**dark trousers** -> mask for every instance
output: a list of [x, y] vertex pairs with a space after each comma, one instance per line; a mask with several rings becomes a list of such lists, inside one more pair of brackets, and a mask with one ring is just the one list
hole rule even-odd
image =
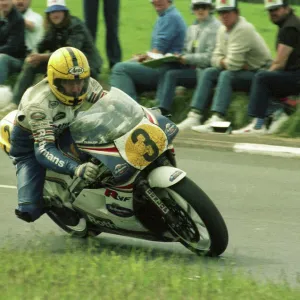
[[[109, 62], [110, 69], [115, 64], [121, 61], [121, 49], [118, 35], [119, 19], [119, 12], [120, 0], [103, 0], [104, 8], [104, 16], [106, 27], [106, 51]], [[90, 31], [94, 41], [96, 41], [98, 22], [99, 0], [84, 0], [84, 16], [85, 22]]]
[[263, 118], [266, 116], [269, 103], [270, 99], [275, 98], [273, 97], [280, 98], [285, 97], [291, 95], [296, 95], [300, 93], [300, 70], [295, 71], [261, 71], [256, 74], [253, 79], [251, 88], [250, 99], [248, 110], [248, 115], [254, 117]]
[[47, 62], [41, 62], [37, 67], [33, 67], [32, 65], [28, 63], [24, 63], [22, 71], [18, 77], [18, 78], [14, 86], [13, 93], [13, 102], [18, 105], [19, 105], [20, 102], [23, 95], [27, 89], [28, 88], [33, 85], [35, 78], [36, 74], [46, 74], [47, 70]]

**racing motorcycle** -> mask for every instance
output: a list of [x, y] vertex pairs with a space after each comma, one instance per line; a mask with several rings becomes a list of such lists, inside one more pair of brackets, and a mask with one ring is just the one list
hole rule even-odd
[[[79, 178], [60, 174], [47, 170], [46, 180], [44, 186], [44, 197], [50, 197], [75, 210], [85, 222], [85, 226], [68, 226], [50, 209], [47, 214], [59, 227], [70, 234], [81, 237], [96, 236], [103, 232], [161, 242], [178, 242], [199, 255], [218, 256], [224, 252], [228, 243], [228, 233], [226, 225], [219, 211], [209, 197], [191, 180], [186, 176], [186, 172], [176, 167], [175, 153], [172, 143], [178, 132], [177, 126], [169, 119], [150, 109], [140, 106], [127, 95], [118, 89], [112, 88], [108, 93], [87, 110], [78, 113], [74, 121], [58, 138], [57, 147], [67, 156], [71, 157], [80, 163], [91, 161], [99, 166], [99, 175], [97, 181], [90, 183]], [[0, 145], [7, 154], [10, 148], [10, 136], [17, 110], [3, 118], [0, 124]]]

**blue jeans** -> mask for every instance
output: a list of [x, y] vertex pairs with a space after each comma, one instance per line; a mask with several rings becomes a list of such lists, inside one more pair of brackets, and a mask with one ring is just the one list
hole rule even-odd
[[176, 86], [179, 85], [189, 88], [194, 87], [197, 83], [197, 71], [198, 70], [183, 66], [178, 66], [178, 69], [172, 69], [165, 72], [160, 81], [158, 85], [156, 98], [159, 102], [159, 107], [163, 108], [168, 111], [171, 111], [171, 108], [174, 98]]
[[18, 210], [24, 213], [28, 213], [33, 221], [39, 218], [44, 212], [43, 190], [45, 178], [46, 170], [40, 165], [36, 159], [34, 151], [34, 143], [32, 139], [30, 139], [31, 133], [24, 130], [20, 127], [16, 125], [13, 129], [10, 136], [11, 142], [10, 155], [16, 168], [18, 196]]
[[279, 98], [291, 95], [296, 95], [300, 93], [300, 70], [295, 71], [262, 71], [258, 72], [255, 76], [251, 87], [250, 100], [248, 108], [248, 114], [253, 117], [264, 118], [266, 115], [270, 100], [275, 97]]
[[11, 74], [20, 72], [23, 64], [23, 60], [15, 58], [6, 54], [2, 54], [1, 52], [0, 57], [0, 85], [4, 84], [4, 83]]
[[122, 62], [115, 64], [112, 70], [110, 81], [111, 86], [115, 87], [120, 89], [134, 99], [137, 100], [137, 90], [142, 91], [154, 90], [156, 89], [161, 77], [170, 67], [167, 63], [164, 67], [157, 68], [153, 68], [147, 67], [137, 62]]
[[233, 90], [239, 90], [246, 91], [250, 90], [252, 80], [255, 74], [255, 71], [248, 71], [244, 70], [236, 71], [230, 71], [212, 67], [204, 70], [197, 87], [197, 93], [195, 93], [191, 103], [191, 107], [195, 108], [201, 111], [205, 109], [208, 105], [211, 98], [213, 91], [213, 89], [216, 85], [216, 88], [213, 99], [211, 110], [219, 113], [225, 115], [231, 101]]
[[18, 210], [22, 212], [27, 212], [31, 217], [32, 221], [34, 221], [40, 217], [44, 212], [43, 190], [45, 178], [46, 171], [38, 162], [35, 157], [35, 155], [33, 152], [26, 155], [18, 157], [13, 157], [13, 161], [16, 167], [17, 182], [18, 196]]

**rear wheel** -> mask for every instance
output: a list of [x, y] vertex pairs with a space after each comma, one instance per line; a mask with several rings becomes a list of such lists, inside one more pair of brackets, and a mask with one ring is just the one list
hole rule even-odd
[[223, 253], [227, 247], [228, 243], [228, 233], [226, 225], [219, 211], [209, 197], [192, 181], [188, 178], [185, 178], [171, 187], [165, 189], [157, 188], [153, 188], [156, 194], [168, 207], [177, 218], [179, 226], [170, 227], [170, 231], [175, 235], [179, 237], [179, 241], [186, 247], [199, 255], [213, 256], [217, 256]]

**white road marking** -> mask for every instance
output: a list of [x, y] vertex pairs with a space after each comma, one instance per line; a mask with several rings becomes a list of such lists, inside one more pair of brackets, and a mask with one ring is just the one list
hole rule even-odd
[[237, 143], [233, 146], [233, 150], [236, 152], [243, 152], [255, 154], [263, 154], [275, 156], [288, 157], [300, 157], [300, 148], [291, 147], [279, 146], [260, 144], [239, 143]]
[[17, 187], [16, 186], [6, 185], [0, 185], [0, 188], [4, 188], [13, 189], [17, 189]]

